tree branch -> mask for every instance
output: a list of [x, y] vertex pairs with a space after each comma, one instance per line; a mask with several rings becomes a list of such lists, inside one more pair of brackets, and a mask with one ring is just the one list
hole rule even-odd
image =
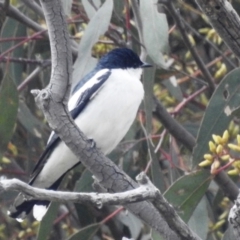
[[214, 29], [216, 30], [223, 40], [237, 57], [240, 58], [240, 19], [237, 13], [234, 9], [229, 1], [225, 0], [196, 0], [197, 3], [203, 12], [205, 13]]
[[71, 202], [76, 203], [90, 203], [94, 205], [99, 208], [106, 205], [122, 205], [139, 201], [147, 200], [156, 198], [158, 194], [159, 190], [151, 183], [149, 179], [145, 174], [140, 174], [138, 180], [140, 186], [135, 189], [130, 190], [125, 192], [117, 193], [81, 193], [75, 192], [57, 191], [49, 190], [33, 187], [17, 179], [3, 180], [0, 181], [0, 192], [13, 191], [18, 191], [24, 194], [27, 200], [37, 199], [42, 200], [53, 201], [65, 203]]
[[138, 201], [148, 200], [152, 200], [155, 207], [156, 207], [160, 214], [162, 214], [168, 223], [172, 230], [178, 234], [181, 240], [201, 240], [182, 220], [174, 209], [166, 200], [161, 194], [159, 190], [153, 185], [147, 176], [143, 171], [136, 178], [140, 186], [134, 189], [124, 192], [110, 194], [108, 193], [84, 193], [68, 192], [48, 190], [33, 187], [17, 179], [5, 180], [0, 180], [0, 193], [11, 190], [15, 190], [19, 191], [24, 194], [27, 200], [37, 199], [42, 200], [54, 201], [66, 203], [68, 202], [79, 203], [90, 203], [94, 205], [99, 208], [101, 208], [106, 205], [124, 205], [132, 203], [136, 203]]
[[[81, 161], [94, 175], [105, 188], [111, 192], [122, 192], [133, 189], [138, 186], [133, 180], [122, 171], [111, 161], [104, 156], [99, 150], [95, 148], [93, 142], [88, 140], [77, 127], [68, 112], [67, 108], [68, 94], [71, 82], [72, 67], [69, 37], [66, 24], [62, 10], [60, 0], [50, 1], [42, 0], [41, 2], [47, 22], [51, 44], [52, 67], [52, 71], [50, 83], [47, 88], [41, 91], [38, 90], [32, 91], [38, 105], [42, 110], [51, 127]], [[169, 239], [174, 240], [179, 238], [169, 227], [165, 220], [162, 217], [156, 210], [150, 202], [144, 201], [144, 202], [125, 205], [128, 209], [147, 223], [154, 229], [160, 233], [164, 239]]]

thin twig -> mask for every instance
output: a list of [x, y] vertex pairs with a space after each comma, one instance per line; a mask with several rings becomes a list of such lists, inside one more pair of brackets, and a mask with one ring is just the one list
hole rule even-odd
[[17, 89], [20, 93], [29, 83], [30, 82], [45, 68], [51, 65], [51, 62], [45, 62], [43, 65], [39, 66], [33, 70], [31, 74], [27, 75], [29, 76], [17, 87]]
[[170, 1], [163, 1], [163, 3], [167, 8], [171, 14], [175, 21], [175, 23], [177, 26], [180, 32], [185, 44], [191, 53], [198, 66], [202, 73], [204, 77], [206, 82], [209, 84], [209, 89], [211, 95], [214, 92], [215, 88], [215, 86], [214, 81], [210, 73], [206, 67], [204, 63], [197, 52], [195, 48], [191, 43], [187, 33], [185, 29], [185, 26], [183, 22], [181, 17], [173, 5], [172, 0], [168, 0]]
[[182, 18], [182, 21], [183, 19], [185, 25], [189, 28], [189, 30], [193, 32], [193, 34], [197, 36], [199, 38], [203, 40], [201, 41], [208, 43], [211, 47], [213, 49], [222, 56], [222, 57], [232, 68], [236, 68], [237, 67], [236, 64], [235, 64], [227, 57], [225, 55], [221, 50], [219, 50], [217, 46], [207, 38], [202, 36], [199, 32], [192, 27], [186, 20]]

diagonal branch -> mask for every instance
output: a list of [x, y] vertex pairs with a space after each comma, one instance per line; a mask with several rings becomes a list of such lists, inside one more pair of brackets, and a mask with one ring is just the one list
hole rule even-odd
[[[94, 175], [105, 188], [111, 192], [123, 192], [137, 187], [137, 183], [135, 182], [121, 170], [112, 162], [102, 154], [99, 150], [95, 148], [93, 143], [87, 139], [77, 127], [72, 119], [69, 115], [66, 104], [68, 99], [68, 93], [70, 88], [72, 71], [72, 65], [70, 43], [66, 23], [62, 9], [60, 0], [43, 0], [41, 1], [49, 31], [49, 35], [51, 43], [52, 71], [50, 83], [48, 87], [42, 91], [36, 90], [32, 91], [35, 96], [35, 99], [38, 105], [42, 110], [51, 127], [81, 161]], [[144, 201], [144, 202], [125, 205], [127, 208], [161, 234], [164, 239], [169, 239], [174, 240], [179, 238], [170, 228], [166, 222], [150, 202]]]
[[216, 30], [223, 40], [237, 57], [240, 58], [240, 20], [239, 16], [232, 6], [230, 2], [226, 0], [196, 0], [197, 3], [201, 9], [208, 18], [211, 24], [215, 30]]

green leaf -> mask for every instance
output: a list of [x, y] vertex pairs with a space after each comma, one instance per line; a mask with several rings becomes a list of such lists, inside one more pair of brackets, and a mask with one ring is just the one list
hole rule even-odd
[[164, 195], [167, 200], [177, 209], [180, 216], [186, 223], [190, 218], [194, 210], [205, 193], [211, 181], [211, 177], [209, 173], [209, 171], [201, 170], [202, 171], [197, 171], [184, 176], [179, 179], [172, 185], [170, 187], [165, 193]]
[[89, 70], [88, 66], [92, 58], [91, 55], [91, 50], [93, 46], [98, 40], [101, 35], [104, 35], [108, 28], [111, 18], [113, 7], [113, 0], [106, 0], [102, 6], [91, 19], [86, 29], [79, 45], [78, 52], [78, 57], [74, 64], [73, 81], [73, 85], [81, 79]]
[[[93, 185], [93, 180], [92, 173], [85, 169], [80, 179], [76, 182], [74, 190], [74, 192], [93, 192], [92, 183]], [[85, 205], [87, 204], [74, 204], [78, 215], [78, 217], [83, 227], [84, 226], [88, 225], [93, 222], [94, 222], [94, 218], [93, 214], [90, 210], [88, 206]]]
[[158, 66], [166, 68], [165, 63], [163, 56], [163, 52], [167, 51], [168, 43], [168, 25], [166, 17], [166, 15], [162, 13], [159, 13], [157, 9], [157, 0], [140, 0], [140, 13], [142, 21], [143, 29], [143, 34], [144, 44], [147, 50], [147, 52], [152, 59]]
[[239, 82], [240, 68], [238, 68], [229, 73], [221, 82], [211, 98], [203, 118], [198, 134], [196, 145], [193, 152], [193, 167], [203, 160], [203, 155], [208, 152], [209, 152], [208, 143], [212, 138], [212, 134], [222, 135], [223, 131], [227, 129], [230, 122], [234, 116], [234, 111], [239, 107], [240, 103], [240, 86]]
[[49, 236], [53, 226], [53, 222], [55, 219], [58, 211], [59, 205], [61, 203], [53, 202], [52, 202], [46, 214], [41, 222], [40, 226], [38, 231], [37, 240], [44, 240], [48, 239]]
[[123, 14], [124, 6], [124, 1], [114, 0], [114, 10], [117, 14], [121, 16]]
[[202, 239], [206, 239], [209, 230], [208, 227], [209, 221], [207, 204], [207, 200], [205, 196], [204, 196], [199, 203], [193, 213], [189, 221], [188, 220], [188, 225], [192, 231], [193, 231]]
[[2, 83], [0, 86], [0, 110], [1, 108], [0, 117], [0, 155], [2, 155], [5, 151], [7, 147], [7, 145], [11, 138], [13, 133], [17, 115], [18, 107], [18, 93], [15, 85], [13, 81], [8, 74], [6, 74], [3, 79]]
[[168, 79], [163, 81], [162, 83], [168, 90], [171, 95], [180, 102], [183, 100], [183, 96], [182, 91], [178, 83], [177, 84], [177, 80], [175, 76], [173, 76]]
[[[148, 68], [150, 69], [145, 69], [143, 75], [143, 81], [145, 94], [144, 97], [144, 107], [146, 119], [146, 132], [145, 134], [147, 139], [148, 149], [148, 153], [150, 158], [152, 162], [151, 167], [151, 173], [153, 182], [155, 186], [159, 188], [161, 192], [165, 191], [164, 177], [160, 167], [159, 162], [153, 147], [152, 140], [147, 137], [151, 135], [152, 129], [152, 119], [153, 99], [153, 89], [155, 72], [156, 68]], [[152, 63], [150, 59], [148, 57], [147, 62], [151, 64]]]
[[92, 185], [93, 183], [93, 176], [91, 172], [86, 169], [85, 169], [82, 175], [81, 174], [81, 178], [77, 181], [75, 185], [74, 192], [89, 192], [93, 191]]
[[[46, 134], [46, 130], [49, 128], [45, 125], [38, 119], [33, 115], [28, 107], [25, 103], [20, 100], [19, 105], [18, 119], [23, 126], [28, 132], [34, 136], [39, 138], [43, 138], [47, 137]], [[44, 131], [45, 129], [45, 133]]]
[[69, 237], [68, 240], [78, 240], [82, 239], [87, 240], [92, 240], [94, 236], [99, 229], [101, 225], [102, 224], [93, 224], [88, 226], [84, 228], [83, 228], [76, 233]]
[[[4, 24], [2, 29], [1, 36], [3, 38], [23, 37], [27, 35], [26, 30], [26, 26], [11, 18], [7, 18], [7, 19]], [[15, 63], [10, 63], [10, 69], [11, 75], [13, 79], [17, 86], [22, 80], [22, 74], [24, 70], [24, 66], [23, 64]], [[23, 45], [21, 45], [12, 52], [10, 54], [11, 57], [19, 58], [23, 58], [24, 56], [24, 50]], [[3, 42], [0, 44], [2, 52], [4, 52], [19, 42], [20, 41], [9, 41], [7, 42]], [[24, 11], [25, 8], [21, 8], [21, 12], [25, 12]], [[5, 66], [9, 64], [8, 62]], [[11, 29], [11, 31], [8, 30]]]

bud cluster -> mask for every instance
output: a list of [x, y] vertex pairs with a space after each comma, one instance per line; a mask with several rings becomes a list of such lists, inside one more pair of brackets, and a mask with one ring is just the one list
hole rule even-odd
[[[231, 169], [227, 171], [229, 175], [238, 175], [240, 174], [240, 153], [238, 157], [234, 157], [240, 152], [240, 135], [238, 134], [239, 130], [238, 126], [234, 126], [234, 124], [230, 123], [229, 129], [224, 131], [223, 135], [222, 136], [213, 134], [212, 137], [213, 141], [209, 141], [209, 153], [204, 154], [203, 158], [205, 159], [201, 162], [199, 164], [200, 167], [206, 167], [210, 166], [211, 168], [211, 174], [216, 174], [220, 171], [227, 168], [231, 167]], [[230, 142], [230, 138], [234, 139], [234, 143]]]

